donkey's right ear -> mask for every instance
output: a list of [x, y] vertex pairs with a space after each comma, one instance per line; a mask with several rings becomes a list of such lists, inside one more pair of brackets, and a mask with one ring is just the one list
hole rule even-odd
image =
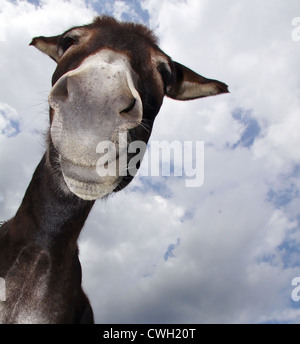
[[200, 75], [183, 65], [174, 61], [175, 73], [176, 77], [174, 83], [169, 87], [167, 89], [166, 95], [171, 98], [179, 100], [188, 100], [200, 98], [220, 94], [225, 93], [229, 93], [227, 85], [217, 80], [212, 79], [208, 79]]
[[31, 45], [35, 47], [42, 52], [46, 54], [56, 62], [58, 62], [59, 58], [58, 53], [58, 43], [61, 36], [59, 35], [57, 36], [47, 37], [41, 36], [33, 38], [30, 44], [28, 45]]

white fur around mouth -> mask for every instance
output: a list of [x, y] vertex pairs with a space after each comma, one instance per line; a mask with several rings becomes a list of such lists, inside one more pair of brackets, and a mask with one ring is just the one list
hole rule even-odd
[[107, 196], [109, 194], [118, 186], [122, 178], [118, 175], [108, 175], [100, 176], [97, 172], [96, 166], [86, 166], [79, 164], [74, 163], [74, 162], [67, 159], [60, 155], [60, 163], [62, 174], [68, 190], [80, 198], [84, 200], [88, 200], [90, 201]]
[[87, 200], [91, 201], [100, 198], [104, 197], [113, 191], [118, 185], [120, 181], [120, 178], [114, 179], [114, 181], [110, 180], [104, 180], [103, 183], [84, 182], [76, 180], [70, 177], [68, 177], [63, 173], [64, 179], [70, 191], [83, 200]]

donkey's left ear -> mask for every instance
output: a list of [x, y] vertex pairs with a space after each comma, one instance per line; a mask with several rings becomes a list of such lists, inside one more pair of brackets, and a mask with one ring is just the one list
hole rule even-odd
[[179, 100], [188, 100], [215, 95], [223, 93], [229, 93], [228, 88], [226, 84], [216, 80], [206, 78], [198, 74], [181, 64], [174, 62], [176, 79], [175, 77], [175, 83], [167, 88], [166, 95], [171, 98]]
[[50, 57], [55, 61], [58, 62], [59, 58], [58, 53], [58, 43], [60, 36], [61, 35], [57, 35], [59, 36], [47, 37], [42, 36], [33, 38], [30, 44], [28, 45], [31, 45], [35, 47], [42, 52], [46, 54]]

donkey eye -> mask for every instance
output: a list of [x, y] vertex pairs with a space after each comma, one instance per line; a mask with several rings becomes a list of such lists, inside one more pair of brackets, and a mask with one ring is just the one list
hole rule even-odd
[[68, 36], [64, 38], [62, 42], [62, 49], [63, 53], [69, 49], [72, 45], [77, 44], [76, 40], [75, 39]]

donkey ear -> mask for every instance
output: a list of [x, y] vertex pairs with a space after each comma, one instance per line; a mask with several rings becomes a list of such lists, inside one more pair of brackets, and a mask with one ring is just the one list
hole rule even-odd
[[31, 45], [35, 47], [42, 52], [46, 54], [50, 57], [55, 61], [58, 62], [59, 58], [58, 53], [58, 43], [60, 36], [61, 35], [57, 35], [59, 36], [47, 37], [42, 36], [33, 38], [30, 44], [28, 45]]
[[176, 79], [175, 77], [175, 83], [168, 88], [167, 89], [166, 95], [171, 98], [179, 100], [188, 100], [225, 93], [229, 93], [227, 85], [219, 81], [211, 79], [208, 79], [198, 74], [181, 64], [174, 62]]

